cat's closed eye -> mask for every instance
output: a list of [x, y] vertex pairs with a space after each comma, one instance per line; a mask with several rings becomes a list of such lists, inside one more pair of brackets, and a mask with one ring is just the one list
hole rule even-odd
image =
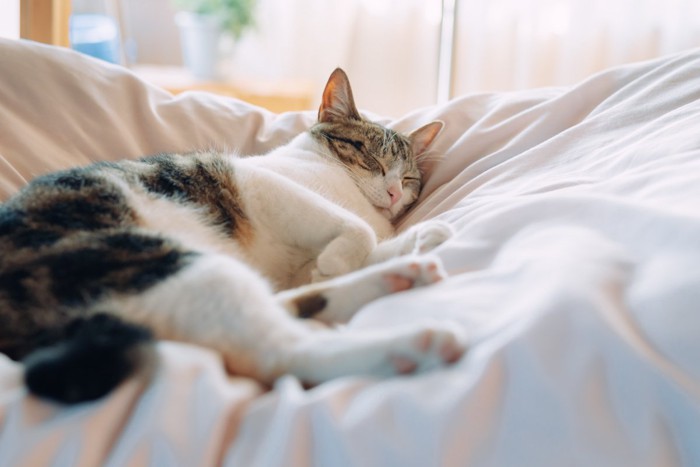
[[362, 151], [364, 147], [364, 143], [362, 141], [356, 140], [348, 140], [348, 141], [356, 150], [361, 151]]
[[370, 156], [374, 161], [376, 165], [379, 169], [383, 177], [385, 177], [387, 172], [384, 166], [380, 160], [374, 156], [370, 155]]
[[329, 139], [334, 141], [342, 147], [352, 146], [356, 150], [361, 152], [364, 148], [364, 143], [363, 141], [339, 136], [327, 133], [325, 133], [324, 136]]

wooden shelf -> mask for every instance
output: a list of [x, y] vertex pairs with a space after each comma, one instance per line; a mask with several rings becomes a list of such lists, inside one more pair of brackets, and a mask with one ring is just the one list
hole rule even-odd
[[71, 0], [20, 0], [20, 37], [26, 39], [54, 45], [69, 47], [69, 20], [71, 9]]
[[313, 94], [308, 85], [301, 83], [277, 82], [229, 80], [203, 80], [195, 78], [186, 69], [179, 67], [148, 65], [132, 66], [132, 70], [143, 79], [164, 89], [174, 94], [195, 90], [204, 91], [237, 98], [278, 113], [287, 111], [306, 110], [311, 110], [313, 103]]

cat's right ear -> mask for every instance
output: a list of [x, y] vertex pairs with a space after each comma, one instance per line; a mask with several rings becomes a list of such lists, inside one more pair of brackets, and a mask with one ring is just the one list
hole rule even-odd
[[360, 120], [362, 119], [355, 105], [348, 77], [344, 71], [340, 68], [336, 68], [331, 75], [324, 90], [321, 105], [319, 109], [318, 118], [319, 122], [328, 122], [345, 119], [353, 119]]
[[408, 136], [414, 156], [418, 165], [419, 170], [423, 175], [430, 172], [436, 160], [428, 151], [428, 149], [444, 127], [444, 122], [437, 120], [420, 127], [412, 132]]

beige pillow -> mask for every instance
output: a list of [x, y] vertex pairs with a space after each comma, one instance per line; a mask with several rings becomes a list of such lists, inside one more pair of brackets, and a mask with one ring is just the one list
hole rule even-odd
[[244, 154], [260, 153], [286, 141], [314, 122], [315, 112], [296, 112], [277, 115], [235, 99], [217, 96], [202, 92], [190, 92], [176, 96], [142, 81], [127, 69], [90, 58], [67, 49], [47, 46], [31, 42], [0, 39], [0, 200], [6, 199], [33, 177], [51, 171], [100, 160], [112, 160], [137, 157], [153, 153], [208, 148], [236, 150]]

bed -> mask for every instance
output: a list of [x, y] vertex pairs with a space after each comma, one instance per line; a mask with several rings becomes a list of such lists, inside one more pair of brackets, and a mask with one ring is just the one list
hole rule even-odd
[[[307, 390], [293, 377], [282, 377], [270, 391], [246, 379], [225, 374], [218, 356], [202, 348], [171, 342], [158, 343], [160, 365], [150, 384], [128, 381], [103, 400], [65, 408], [29, 396], [21, 384], [21, 367], [0, 354], [0, 466], [603, 466], [699, 466], [700, 458], [700, 50], [607, 70], [573, 87], [468, 95], [394, 119], [374, 118], [403, 131], [438, 118], [447, 124], [434, 149], [445, 156], [433, 169], [418, 203], [399, 223], [402, 229], [425, 219], [438, 218], [453, 224], [458, 234], [437, 250], [451, 276], [440, 284], [389, 296], [365, 306], [347, 326], [359, 329], [378, 329], [424, 320], [452, 320], [463, 326], [469, 337], [469, 351], [455, 366], [429, 373], [388, 379], [345, 377]], [[254, 155], [286, 141], [313, 123], [314, 111], [274, 114], [234, 99], [194, 92], [174, 96], [141, 81], [129, 71], [65, 50], [23, 41], [0, 40], [0, 198], [6, 198], [32, 177], [45, 172], [90, 162], [206, 147], [226, 148]], [[371, 111], [371, 103], [357, 96], [358, 105]]]

